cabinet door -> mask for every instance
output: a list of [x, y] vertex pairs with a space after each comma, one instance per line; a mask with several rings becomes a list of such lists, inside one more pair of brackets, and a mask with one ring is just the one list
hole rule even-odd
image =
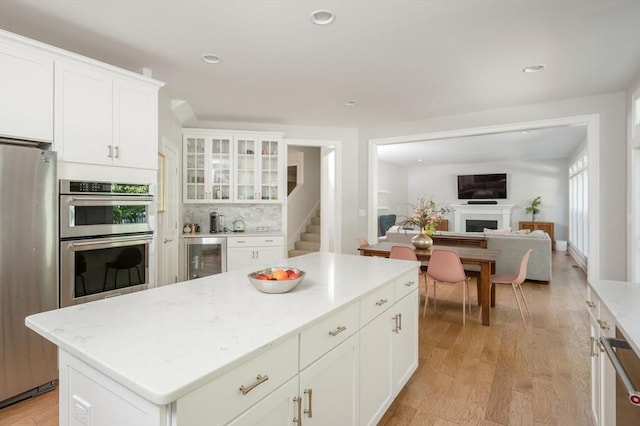
[[398, 315], [397, 320], [394, 320], [394, 330], [392, 335], [393, 343], [393, 351], [392, 355], [393, 363], [393, 372], [394, 392], [397, 394], [406, 383], [417, 368], [418, 364], [418, 316], [419, 294], [416, 288], [415, 290], [397, 302], [390, 310], [394, 317]]
[[274, 247], [265, 247], [255, 248], [256, 252], [255, 259], [256, 263], [264, 264], [264, 262], [275, 262], [280, 261], [284, 259], [284, 255], [282, 246], [276, 246]]
[[282, 173], [282, 167], [281, 142], [277, 139], [260, 138], [260, 142], [259, 171], [259, 199], [263, 202], [282, 202], [283, 192], [282, 185], [280, 184]]
[[367, 425], [375, 425], [381, 418], [393, 399], [392, 370], [392, 331], [394, 323], [391, 314], [393, 307], [380, 315], [360, 330], [360, 424]]
[[183, 135], [183, 201], [186, 203], [208, 202], [207, 197], [207, 186], [205, 182], [205, 177], [206, 173], [205, 166], [207, 164], [206, 157], [206, 148], [207, 144], [204, 136], [195, 136]]
[[62, 61], [56, 61], [55, 68], [55, 88], [56, 92], [55, 101], [55, 147], [59, 154], [59, 160], [82, 163], [110, 165], [114, 156], [113, 135], [113, 79], [107, 74], [82, 66]]
[[250, 425], [261, 426], [284, 425], [293, 425], [298, 415], [296, 399], [298, 392], [298, 378], [297, 376], [292, 379], [234, 420], [229, 423], [229, 426], [241, 426]]
[[302, 398], [302, 424], [307, 426], [318, 425], [354, 425], [359, 424], [358, 419], [358, 336], [354, 335], [340, 344], [300, 373], [300, 388], [299, 393]]
[[53, 60], [49, 57], [9, 43], [0, 42], [0, 135], [13, 138], [20, 138], [50, 142], [53, 141]]
[[138, 82], [116, 79], [114, 85], [114, 102], [113, 141], [114, 151], [113, 156], [115, 165], [148, 169], [157, 169], [157, 110], [158, 106], [157, 95], [157, 89]]
[[218, 202], [233, 202], [233, 191], [232, 160], [231, 156], [232, 152], [232, 139], [228, 137], [211, 136], [208, 140], [209, 147], [207, 160], [210, 172], [205, 177], [205, 181], [209, 181], [207, 187], [213, 201]]
[[600, 414], [601, 388], [600, 379], [601, 381], [600, 360], [601, 356], [606, 356], [606, 354], [600, 352], [598, 343], [599, 333], [599, 327], [593, 318], [590, 318], [590, 340], [591, 346], [590, 350], [591, 362], [591, 404], [592, 414], [595, 420], [597, 426], [602, 425]]
[[227, 271], [230, 271], [240, 269], [251, 266], [254, 262], [255, 253], [255, 249], [252, 247], [243, 247], [239, 248], [227, 248]]
[[255, 201], [258, 195], [257, 182], [257, 140], [253, 137], [247, 137], [239, 136], [235, 138], [235, 153], [234, 157], [235, 161], [235, 201], [240, 202]]

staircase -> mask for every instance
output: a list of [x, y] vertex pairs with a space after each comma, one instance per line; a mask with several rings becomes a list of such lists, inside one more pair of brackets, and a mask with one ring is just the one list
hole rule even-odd
[[319, 212], [316, 212], [316, 216], [312, 217], [309, 225], [306, 226], [306, 232], [300, 233], [300, 240], [295, 242], [293, 250], [289, 250], [289, 257], [293, 257], [319, 251], [320, 247], [320, 236], [321, 224]]

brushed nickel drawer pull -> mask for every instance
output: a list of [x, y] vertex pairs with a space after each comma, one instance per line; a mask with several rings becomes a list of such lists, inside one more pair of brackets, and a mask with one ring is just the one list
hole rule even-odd
[[595, 308], [596, 306], [596, 304], [592, 301], [587, 300], [586, 302], [585, 300], [585, 302], [589, 308]]
[[377, 307], [378, 306], [381, 306], [389, 301], [386, 299], [380, 299], [379, 301], [375, 303]]
[[305, 389], [304, 393], [307, 395], [308, 395], [309, 404], [308, 405], [309, 408], [304, 410], [304, 413], [307, 414], [308, 418], [312, 418], [312, 389]]
[[597, 322], [600, 326], [600, 328], [604, 330], [609, 330], [610, 328], [610, 326], [606, 321], [599, 319], [598, 318]]
[[399, 331], [398, 324], [398, 314], [391, 318], [394, 320], [394, 327], [392, 331], [396, 333], [400, 332]]
[[256, 378], [256, 382], [255, 382], [247, 387], [243, 385], [241, 385], [239, 389], [243, 395], [245, 395], [262, 383], [263, 383], [269, 379], [270, 378], [266, 375], [263, 376], [259, 374]]
[[297, 424], [298, 426], [302, 426], [302, 411], [301, 407], [302, 399], [301, 397], [294, 397], [293, 400], [297, 405], [297, 417], [293, 417], [293, 422]]
[[416, 282], [412, 280], [405, 283], [406, 288], [407, 287], [410, 287], [414, 285], [415, 283]]
[[339, 326], [335, 329], [337, 330], [332, 330], [327, 333], [331, 336], [335, 336], [346, 330], [348, 328], [345, 326]]

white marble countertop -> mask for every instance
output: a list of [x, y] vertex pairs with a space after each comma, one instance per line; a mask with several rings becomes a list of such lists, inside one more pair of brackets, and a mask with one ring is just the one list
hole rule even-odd
[[185, 233], [181, 234], [181, 238], [217, 238], [224, 237], [222, 238], [233, 237], [264, 237], [283, 236], [284, 234], [278, 231], [255, 231], [249, 230], [244, 232], [234, 232], [210, 233], [205, 232], [191, 233]]
[[328, 315], [337, 308], [356, 301], [393, 278], [417, 268], [420, 263], [374, 257], [326, 253], [313, 254], [291, 258], [279, 263], [304, 270], [307, 274], [304, 281], [288, 294], [264, 294], [253, 288], [245, 275], [251, 270], [240, 270], [38, 314], [27, 317], [26, 325], [68, 352], [155, 404], [163, 405], [178, 399], [258, 353], [296, 333], [302, 328]]
[[640, 283], [636, 283], [602, 280], [589, 280], [589, 285], [605, 305], [607, 309], [615, 318], [617, 326], [638, 356], [640, 356]]

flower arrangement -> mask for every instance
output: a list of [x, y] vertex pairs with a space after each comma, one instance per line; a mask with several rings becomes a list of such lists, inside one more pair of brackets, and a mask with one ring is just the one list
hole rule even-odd
[[445, 206], [438, 206], [432, 198], [427, 198], [423, 196], [417, 198], [417, 202], [409, 204], [413, 211], [413, 215], [409, 217], [406, 217], [401, 221], [396, 224], [403, 227], [410, 226], [417, 226], [421, 231], [423, 230], [428, 235], [434, 235], [436, 227], [446, 214], [452, 210]]

